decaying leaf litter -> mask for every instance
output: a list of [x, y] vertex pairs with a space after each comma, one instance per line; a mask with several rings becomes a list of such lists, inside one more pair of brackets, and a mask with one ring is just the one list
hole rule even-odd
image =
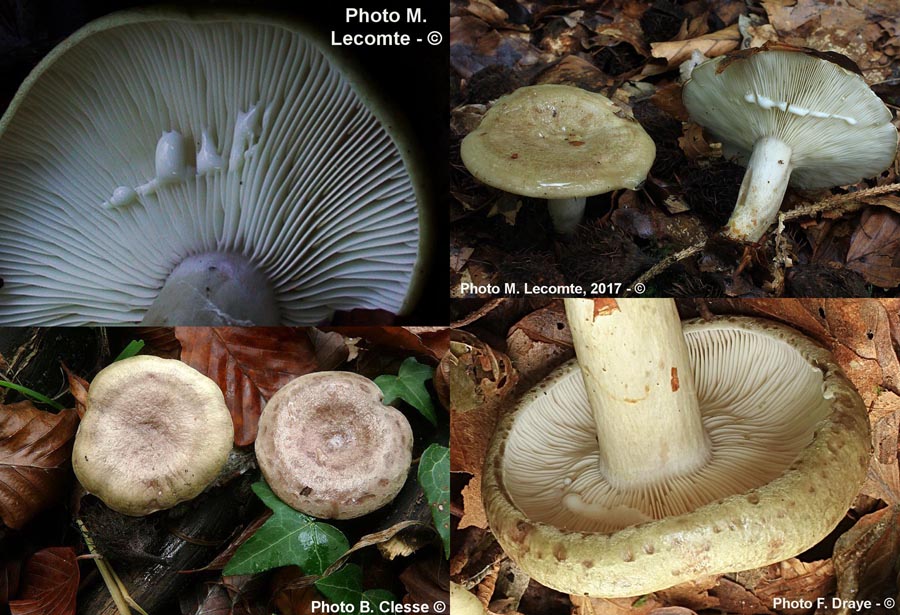
[[[735, 297], [805, 296], [894, 296], [900, 281], [900, 204], [895, 188], [897, 163], [877, 177], [838, 189], [808, 191], [789, 189], [781, 210], [782, 221], [751, 247], [734, 246], [715, 237], [735, 203], [744, 168], [725, 159], [720, 144], [708, 140], [700, 126], [692, 122], [682, 104], [678, 66], [696, 50], [712, 58], [738, 49], [772, 42], [841, 53], [858, 65], [866, 81], [892, 110], [898, 101], [900, 23], [893, 2], [857, 2], [850, 3], [769, 1], [747, 5], [737, 1], [675, 3], [626, 1], [553, 3], [470, 0], [451, 2], [451, 290], [460, 297], [460, 283], [579, 284], [622, 282], [624, 287], [640, 281], [646, 285], [645, 295]], [[619, 191], [589, 199], [585, 219], [574, 238], [554, 238], [547, 209], [535, 200], [510, 195], [479, 184], [460, 162], [458, 145], [497, 98], [525, 85], [560, 82], [600, 93], [629, 108], [656, 143], [657, 158], [641, 191]]]
[[[709, 577], [644, 596], [627, 599], [601, 599], [561, 594], [531, 581], [503, 552], [490, 533], [481, 500], [480, 480], [486, 447], [499, 415], [521, 394], [574, 354], [562, 302], [506, 299], [471, 312], [464, 328], [452, 332], [448, 377], [458, 392], [451, 404], [452, 505], [454, 537], [450, 566], [451, 580], [470, 588], [493, 613], [549, 614], [628, 613], [683, 614], [704, 613], [804, 615], [837, 611], [827, 608], [772, 608], [776, 596], [830, 603], [832, 598], [879, 601], [897, 597], [900, 548], [896, 530], [900, 505], [900, 470], [898, 466], [898, 429], [900, 425], [900, 360], [900, 304], [894, 299], [678, 300], [681, 318], [739, 315], [762, 317], [792, 326], [830, 350], [861, 396], [869, 412], [874, 449], [865, 483], [844, 520], [826, 539], [799, 556], [755, 570]], [[866, 612], [894, 612], [884, 608]]]
[[[72, 330], [23, 330], [0, 336], [0, 379], [13, 385], [0, 388], [0, 470], [4, 485], [0, 495], [0, 606], [16, 614], [135, 613], [310, 613], [313, 600], [376, 604], [381, 601], [425, 603], [446, 602], [449, 525], [446, 392], [434, 372], [448, 345], [446, 328], [361, 327], [352, 329], [217, 328], [147, 329], [138, 331]], [[194, 500], [145, 517], [128, 517], [114, 512], [79, 487], [71, 471], [71, 446], [91, 381], [100, 368], [138, 353], [179, 360], [196, 368], [221, 387], [235, 426], [235, 449], [214, 484]], [[289, 508], [274, 495], [257, 471], [252, 449], [260, 413], [266, 401], [280, 386], [303, 374], [332, 370], [352, 371], [379, 381], [413, 427], [413, 465], [404, 487], [390, 505], [351, 521], [319, 520]], [[271, 545], [288, 536], [306, 547], [279, 549]]]

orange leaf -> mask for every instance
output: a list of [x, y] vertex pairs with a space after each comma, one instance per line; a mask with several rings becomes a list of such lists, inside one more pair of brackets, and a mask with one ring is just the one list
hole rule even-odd
[[72, 441], [78, 424], [78, 418], [74, 410], [64, 410], [56, 414], [36, 409], [30, 400], [0, 407], [0, 518], [9, 527], [19, 529], [36, 514], [54, 503], [62, 495], [69, 477], [68, 468], [71, 462]]
[[23, 588], [19, 600], [9, 602], [11, 615], [75, 615], [76, 597], [80, 575], [74, 549], [67, 547], [55, 547], [42, 550], [34, 554], [27, 562], [22, 581]]
[[264, 404], [278, 389], [297, 377], [318, 370], [313, 345], [303, 330], [267, 327], [242, 328], [238, 327], [177, 327], [175, 333], [182, 346], [181, 360], [218, 383], [223, 392], [234, 422], [236, 446], [247, 446], [254, 442], [257, 434], [258, 420]]
[[343, 326], [339, 328], [323, 327], [327, 331], [336, 331], [347, 337], [361, 337], [372, 343], [406, 351], [440, 360], [447, 351], [449, 346], [449, 329], [445, 327], [413, 327], [369, 326], [362, 327], [350, 326]]

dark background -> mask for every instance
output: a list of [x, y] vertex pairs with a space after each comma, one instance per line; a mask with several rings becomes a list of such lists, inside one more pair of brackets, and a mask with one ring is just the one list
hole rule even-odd
[[[239, 1], [192, 0], [176, 4], [180, 7], [242, 8], [263, 12], [280, 12], [307, 21], [330, 41], [331, 29], [340, 34], [392, 32], [408, 33], [414, 38], [424, 38], [432, 29], [443, 33], [443, 42], [435, 47], [424, 42], [404, 47], [332, 47], [340, 54], [349, 54], [371, 81], [382, 85], [380, 93], [410, 124], [423, 156], [429, 182], [431, 216], [436, 230], [431, 248], [427, 280], [418, 306], [404, 321], [413, 324], [446, 324], [449, 318], [446, 252], [449, 243], [447, 226], [448, 196], [447, 168], [448, 134], [445, 112], [448, 96], [448, 22], [446, 5], [432, 0], [385, 0], [378, 2], [351, 0], [327, 0], [305, 3], [294, 0], [243, 0]], [[0, 0], [0, 114], [4, 111], [23, 80], [48, 51], [85, 23], [113, 11], [159, 4], [134, 0]], [[357, 7], [372, 11], [385, 9], [401, 11], [401, 22], [394, 24], [345, 23], [346, 7]], [[406, 25], [406, 8], [420, 8], [427, 23]]]

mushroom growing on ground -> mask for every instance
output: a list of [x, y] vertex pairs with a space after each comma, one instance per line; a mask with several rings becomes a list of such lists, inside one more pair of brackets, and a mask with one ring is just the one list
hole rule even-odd
[[587, 197], [623, 188], [634, 190], [644, 181], [655, 157], [655, 144], [636, 120], [606, 97], [574, 87], [561, 85], [539, 85], [521, 88], [499, 99], [484, 116], [479, 126], [464, 138], [461, 145], [461, 156], [466, 167], [480, 182], [516, 195], [548, 199], [550, 215], [557, 233], [572, 234], [582, 219]]
[[76, 434], [72, 456], [74, 471], [83, 488], [101, 499], [110, 508], [125, 515], [140, 516], [168, 508], [197, 496], [214, 480], [224, 465], [232, 448], [234, 434], [232, 419], [221, 391], [215, 382], [180, 361], [152, 356], [138, 356], [118, 361], [100, 371], [91, 383], [86, 403], [86, 410]]
[[508, 555], [538, 582], [567, 593], [607, 597], [637, 596], [707, 575], [760, 567], [796, 555], [823, 539], [843, 518], [866, 474], [870, 447], [867, 415], [864, 404], [828, 352], [790, 328], [761, 319], [724, 317], [681, 325], [673, 300], [565, 300], [577, 356], [528, 392], [500, 422], [486, 456], [482, 490], [489, 526]]
[[[836, 54], [820, 54], [811, 50], [779, 46], [779, 49], [757, 48], [715, 58], [694, 68], [683, 90], [683, 101], [693, 119], [706, 128], [723, 144], [726, 154], [736, 156], [747, 168], [733, 213], [726, 226], [725, 235], [734, 240], [756, 242], [775, 221], [788, 184], [801, 188], [824, 188], [853, 183], [881, 172], [894, 161], [899, 135], [891, 123], [892, 114], [858, 74], [844, 67], [850, 61]], [[841, 66], [825, 57], [842, 60]]]
[[0, 122], [0, 319], [5, 324], [187, 324], [315, 324], [330, 319], [336, 310], [379, 309], [402, 315], [415, 306], [430, 238], [423, 192], [424, 174], [400, 118], [378, 100], [377, 89], [299, 23], [249, 14], [153, 9], [113, 14], [87, 25], [54, 49], [28, 77]]
[[410, 468], [413, 441], [411, 428], [405, 416], [395, 408], [383, 405], [381, 389], [368, 379], [355, 373], [334, 371], [312, 373], [297, 378], [280, 389], [267, 403], [259, 420], [259, 430], [255, 446], [259, 465], [265, 479], [275, 494], [294, 509], [319, 518], [350, 519], [372, 512], [393, 500], [405, 483]]

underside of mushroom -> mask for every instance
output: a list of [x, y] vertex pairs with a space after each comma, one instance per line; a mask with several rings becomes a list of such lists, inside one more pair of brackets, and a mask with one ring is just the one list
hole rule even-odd
[[538, 582], [568, 593], [610, 597], [642, 595], [702, 576], [758, 567], [790, 557], [814, 545], [841, 521], [868, 468], [869, 431], [865, 407], [828, 352], [787, 327], [763, 320], [732, 317], [686, 323], [682, 333], [674, 303], [666, 300], [565, 300], [578, 358], [563, 365], [528, 393], [500, 422], [488, 452], [482, 486], [488, 521], [503, 549]]
[[177, 324], [313, 324], [328, 320], [336, 310], [380, 309], [399, 314], [411, 308], [421, 274], [417, 165], [392, 114], [377, 104], [366, 80], [329, 56], [301, 25], [264, 17], [157, 10], [115, 14], [88, 25], [55, 49], [29, 77], [0, 123], [0, 318], [7, 324], [165, 323], [159, 315], [178, 318]]

